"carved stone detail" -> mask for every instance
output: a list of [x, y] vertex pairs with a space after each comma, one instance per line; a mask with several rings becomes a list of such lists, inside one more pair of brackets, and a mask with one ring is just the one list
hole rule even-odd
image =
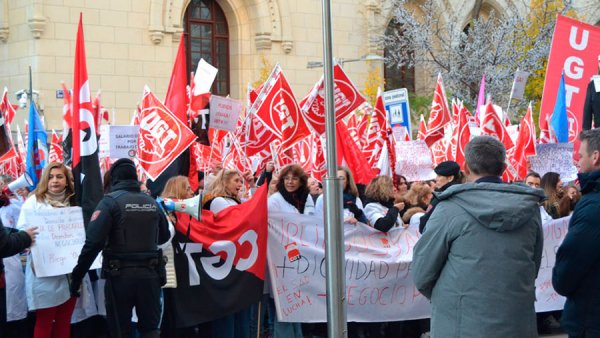
[[293, 47], [293, 42], [291, 41], [283, 41], [282, 44], [282, 48], [285, 53], [288, 54], [292, 51]]
[[7, 27], [0, 27], [0, 42], [5, 43], [7, 42], [9, 34], [9, 28]]
[[39, 39], [44, 31], [46, 27], [47, 23], [47, 19], [42, 16], [36, 15], [34, 16], [28, 20], [28, 24], [30, 28], [32, 34], [35, 39]]
[[261, 50], [270, 50], [272, 45], [271, 34], [272, 33], [267, 32], [264, 32], [260, 33], [256, 33], [255, 35], [255, 39], [256, 49], [260, 51]]

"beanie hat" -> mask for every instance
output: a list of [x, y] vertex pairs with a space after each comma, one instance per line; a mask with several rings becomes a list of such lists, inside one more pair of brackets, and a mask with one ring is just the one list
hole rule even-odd
[[457, 162], [451, 161], [444, 161], [434, 168], [434, 170], [437, 175], [444, 176], [449, 177], [447, 176], [452, 176], [456, 177], [459, 175], [460, 171], [460, 167]]
[[127, 180], [132, 180], [136, 181], [138, 180], [136, 167], [133, 161], [126, 158], [117, 160], [111, 167], [110, 172], [111, 181], [114, 183], [118, 181]]

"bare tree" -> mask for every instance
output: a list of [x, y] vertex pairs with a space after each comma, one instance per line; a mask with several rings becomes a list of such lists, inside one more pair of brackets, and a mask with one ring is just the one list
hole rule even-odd
[[[533, 72], [542, 68], [548, 55], [555, 23], [555, 19], [545, 20], [533, 17], [539, 15], [556, 17], [556, 14], [567, 12], [570, 3], [564, 2], [562, 6], [546, 7], [541, 9], [529, 10], [524, 13], [514, 6], [507, 7], [504, 13], [491, 12], [487, 17], [481, 15], [481, 1], [476, 1], [475, 7], [459, 9], [454, 14], [440, 9], [433, 0], [427, 0], [419, 5], [421, 15], [407, 8], [407, 0], [395, 0], [394, 21], [400, 25], [402, 30], [387, 36], [384, 40], [390, 52], [386, 61], [398, 66], [423, 67], [433, 74], [442, 73], [447, 91], [471, 105], [475, 105], [482, 73], [486, 75], [486, 92], [490, 93], [496, 101], [505, 105], [508, 100], [514, 74], [517, 69]], [[474, 17], [468, 23], [468, 29], [463, 28], [464, 19], [456, 13], [470, 12]], [[530, 8], [527, 4], [521, 8]]]

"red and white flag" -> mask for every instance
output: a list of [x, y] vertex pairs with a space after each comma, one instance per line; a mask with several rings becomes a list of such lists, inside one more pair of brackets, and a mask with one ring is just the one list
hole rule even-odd
[[251, 107], [249, 113], [254, 115], [281, 140], [283, 150], [289, 149], [298, 141], [310, 135], [310, 130], [304, 119], [288, 82], [283, 74], [279, 65], [276, 65], [270, 76], [265, 83], [261, 91]]
[[368, 162], [365, 162], [363, 154], [357, 145], [344, 124], [339, 122], [336, 126], [337, 134], [336, 132], [337, 140], [337, 161], [338, 165], [343, 165], [344, 162], [353, 174], [356, 183], [368, 184], [377, 174], [376, 170], [371, 167]]
[[482, 135], [487, 135], [492, 136], [497, 138], [504, 144], [507, 151], [514, 147], [514, 144], [504, 124], [500, 119], [494, 108], [492, 102], [487, 102], [485, 110], [481, 122], [481, 129]]
[[366, 145], [367, 133], [370, 121], [370, 117], [371, 117], [373, 113], [373, 109], [367, 102], [364, 106], [364, 112], [365, 112], [360, 120], [357, 125], [357, 133], [360, 141], [361, 147], [362, 150]]
[[311, 143], [313, 140], [313, 136], [312, 134], [305, 138], [306, 139], [301, 140], [293, 147], [295, 163], [301, 165], [305, 172], [309, 174], [312, 172], [313, 166], [313, 162], [311, 159], [312, 144]]
[[49, 162], [63, 162], [63, 151], [61, 141], [62, 143], [62, 137], [59, 137], [56, 133], [54, 129], [52, 131], [52, 137], [49, 154]]
[[420, 140], [424, 140], [427, 132], [427, 129], [423, 114], [421, 114], [420, 117], [420, 121], [418, 131], [418, 137], [416, 137]]
[[379, 90], [374, 111], [372, 115], [366, 135], [366, 142], [365, 146], [362, 150], [366, 157], [368, 162], [371, 167], [375, 167], [381, 155], [387, 136], [387, 117], [380, 90]]
[[25, 161], [26, 157], [27, 149], [24, 142], [20, 129], [19, 125], [17, 123], [17, 147], [18, 145], [17, 159], [19, 167], [19, 172], [20, 172], [19, 176], [25, 171], [26, 167]]
[[527, 174], [527, 166], [528, 156], [532, 156], [536, 155], [536, 131], [532, 116], [532, 106], [530, 102], [526, 115], [521, 120], [517, 139], [513, 156], [513, 165], [516, 169], [518, 173], [518, 179], [523, 180]]
[[140, 121], [140, 128], [139, 132], [137, 153], [140, 164], [150, 179], [154, 180], [184, 151], [193, 144], [196, 137], [186, 124], [176, 116], [146, 87], [141, 106]]
[[[364, 98], [357, 89], [338, 64], [334, 65], [334, 99], [335, 105], [336, 123], [340, 121], [365, 102]], [[313, 87], [307, 96], [300, 101], [299, 105], [303, 115], [316, 133], [321, 134], [325, 133], [325, 98], [324, 79], [322, 75], [320, 80]]]
[[322, 144], [321, 139], [318, 135], [312, 133], [312, 137], [311, 148], [312, 146], [311, 155], [311, 159], [313, 163], [311, 174], [311, 176], [321, 182], [325, 176], [327, 171], [327, 166], [325, 158]]
[[434, 94], [430, 115], [424, 140], [429, 147], [438, 140], [444, 138], [444, 126], [451, 121], [451, 114], [448, 107], [441, 74], [438, 74], [438, 77]]
[[95, 208], [103, 196], [98, 155], [98, 144], [96, 124], [97, 120], [93, 110], [87, 71], [82, 20], [82, 13], [80, 17], [77, 33], [75, 52], [75, 56], [71, 122], [72, 128], [72, 164], [76, 198], [82, 208], [84, 221], [87, 225]]
[[459, 111], [458, 120], [454, 130], [453, 136], [453, 140], [457, 140], [452, 144], [456, 148], [454, 154], [454, 161], [458, 163], [462, 169], [464, 169], [465, 155], [465, 150], [466, 146], [470, 140], [471, 136], [469, 124], [469, 113], [466, 107], [462, 106]]
[[10, 126], [16, 114], [16, 108], [19, 106], [15, 106], [11, 104], [8, 98], [8, 90], [5, 86], [4, 91], [2, 97], [0, 100], [0, 113], [1, 111], [6, 123]]

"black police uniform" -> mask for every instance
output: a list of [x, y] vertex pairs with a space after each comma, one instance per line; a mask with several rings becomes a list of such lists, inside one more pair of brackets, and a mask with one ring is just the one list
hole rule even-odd
[[102, 276], [106, 278], [105, 293], [107, 316], [111, 337], [131, 337], [131, 315], [134, 306], [138, 317], [138, 328], [143, 338], [158, 337], [161, 314], [160, 289], [164, 282], [160, 272], [162, 266], [162, 253], [157, 246], [169, 240], [168, 224], [165, 216], [154, 199], [145, 194], [141, 193], [133, 164], [130, 160], [118, 160], [111, 169], [111, 178], [113, 183], [110, 194], [106, 195], [99, 203], [87, 228], [86, 241], [72, 274], [71, 292], [77, 294], [83, 277], [99, 252], [103, 249], [103, 259]]
[[593, 80], [589, 82], [587, 87], [583, 113], [582, 130], [587, 130], [591, 129], [592, 125], [592, 120], [594, 123], [594, 127], [599, 129], [600, 125], [600, 92], [596, 92]]

